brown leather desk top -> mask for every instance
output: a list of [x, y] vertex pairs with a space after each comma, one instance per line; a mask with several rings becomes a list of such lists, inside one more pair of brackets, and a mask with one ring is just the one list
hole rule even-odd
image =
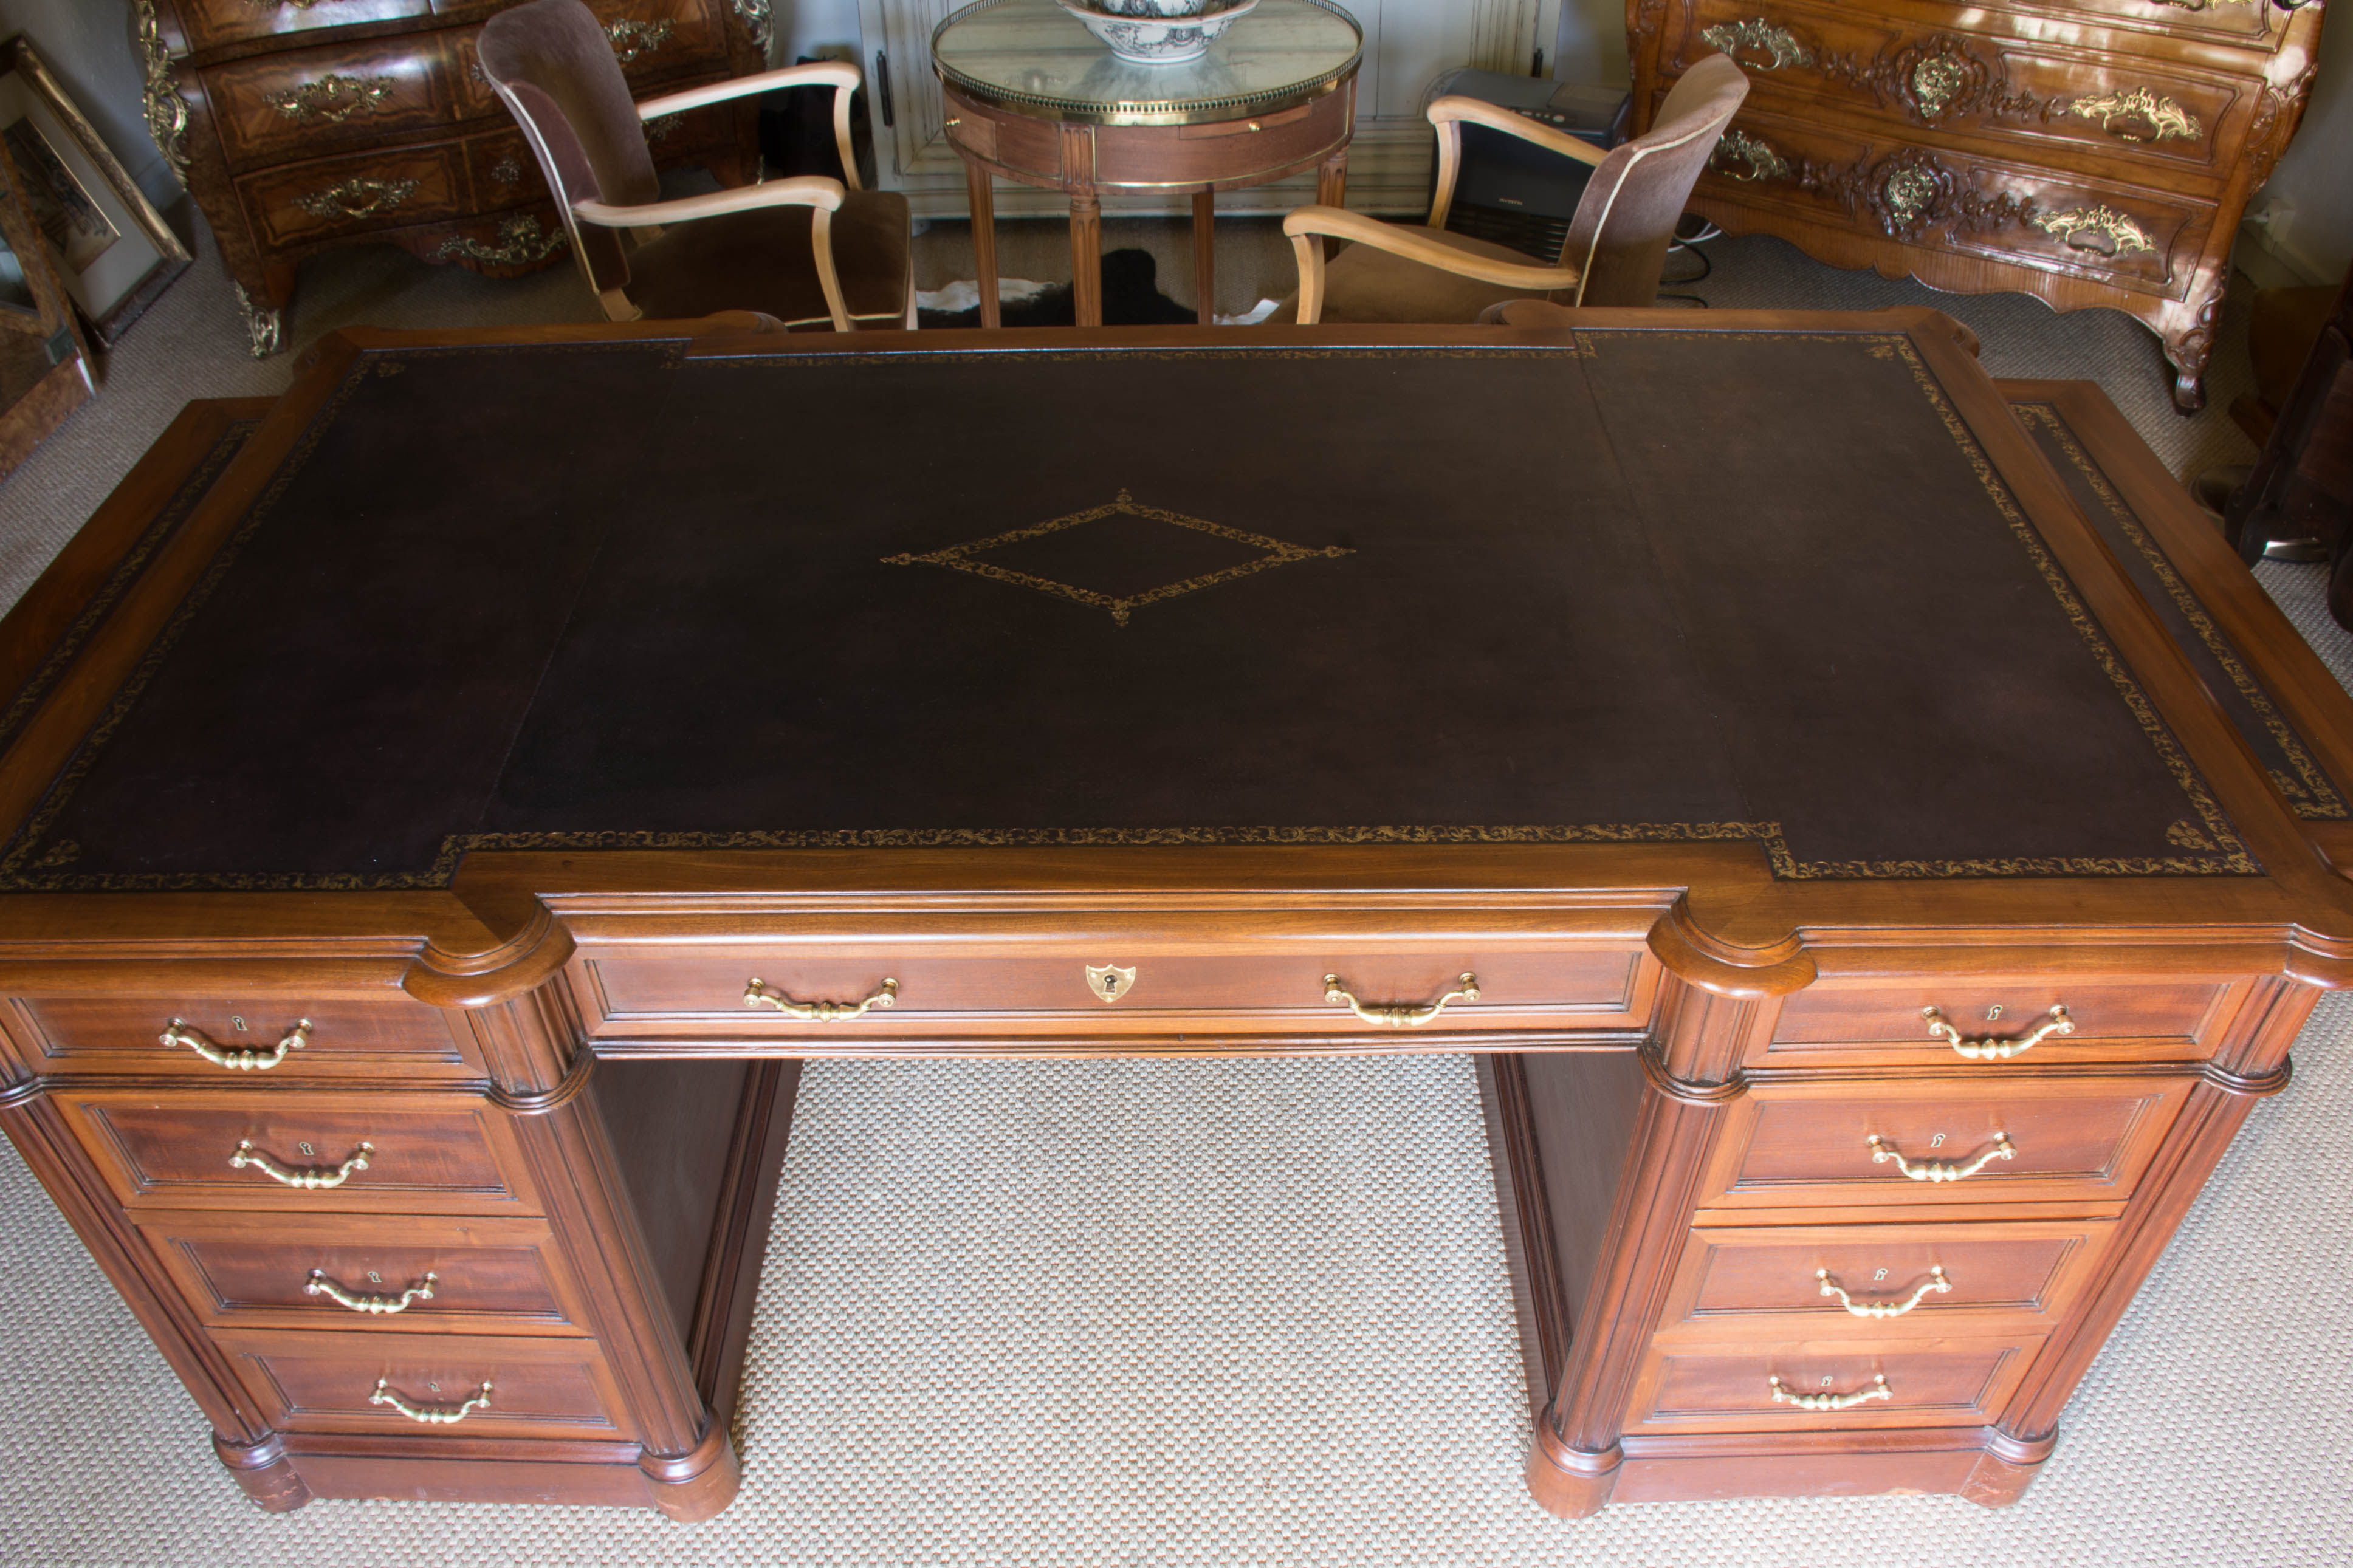
[[1843, 330], [1597, 330], [1540, 346], [961, 348], [720, 353], [669, 342], [433, 347], [382, 337], [345, 372], [295, 439], [208, 572], [5, 851], [0, 885], [18, 889], [439, 887], [469, 848], [919, 844], [1758, 841], [1781, 879], [2259, 875], [2262, 869], [2047, 537], [2082, 521], [2017, 480], [2031, 453], [2017, 428], [1976, 427], [1903, 320], [1843, 319]]

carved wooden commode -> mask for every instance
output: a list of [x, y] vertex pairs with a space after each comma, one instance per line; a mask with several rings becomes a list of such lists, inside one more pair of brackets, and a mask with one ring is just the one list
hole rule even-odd
[[[278, 352], [299, 261], [321, 251], [355, 243], [396, 243], [424, 258], [501, 276], [531, 269], [559, 257], [566, 241], [531, 149], [480, 72], [474, 44], [480, 22], [512, 0], [136, 0], [146, 75], [145, 114], [158, 146], [203, 210], [237, 289], [257, 357]], [[592, 0], [635, 90], [678, 90], [764, 69], [773, 27], [770, 0]], [[705, 165], [726, 184], [749, 183], [760, 169], [751, 102], [698, 109], [647, 127], [658, 166]]]
[[[2010, 1501], [2052, 1447], [2064, 1402], [2256, 1100], [2286, 1086], [2288, 1045], [2322, 990], [2353, 983], [2353, 705], [2095, 390], [1989, 381], [1943, 317], [1587, 311], [1557, 334], [1491, 328], [927, 335], [895, 345], [678, 336], [674, 326], [329, 339], [278, 405], [194, 405], [1, 627], [0, 1123], [206, 1412], [221, 1458], [264, 1507], [329, 1496], [604, 1502], [707, 1517], [737, 1489], [728, 1424], [800, 1062], [809, 1057], [1464, 1051], [1478, 1056], [1537, 1425], [1528, 1480], [1547, 1509], [1734, 1495], [1923, 1490]], [[1072, 439], [1044, 408], [1219, 407], [1225, 451]], [[935, 433], [936, 462], [814, 464], [779, 506], [770, 431], [854, 458], [912, 416]]]
[[1778, 234], [1820, 259], [1966, 292], [2014, 289], [2036, 293], [2060, 310], [2103, 305], [2137, 315], [2162, 338], [2180, 407], [2197, 408], [2240, 216], [2288, 144], [2312, 86], [2323, 8], [2259, 0], [2005, 0], [1968, 7], [1936, 0], [1629, 0], [1636, 130], [1644, 129], [1669, 85], [1699, 57], [1725, 51], [1752, 74], [1753, 91], [1701, 184], [1693, 207], [1733, 231]]

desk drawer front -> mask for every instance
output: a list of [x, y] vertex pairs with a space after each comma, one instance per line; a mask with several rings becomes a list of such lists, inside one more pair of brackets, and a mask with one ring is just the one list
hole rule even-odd
[[377, 1095], [365, 1098], [297, 1091], [206, 1094], [90, 1089], [58, 1094], [65, 1113], [125, 1204], [327, 1213], [533, 1213], [526, 1184], [512, 1175], [522, 1163], [502, 1114], [484, 1101], [462, 1096]]
[[[483, 1070], [464, 1018], [389, 991], [363, 1000], [351, 997], [160, 994], [154, 997], [34, 996], [13, 999], [5, 1016], [30, 1064], [48, 1072], [171, 1074], [198, 1082], [251, 1084], [353, 1077], [482, 1077]], [[240, 1064], [225, 1066], [208, 1059], [199, 1046]]]
[[[1662, 1332], [1677, 1338], [1722, 1340], [1731, 1333], [1779, 1341], [1971, 1334], [2018, 1336], [2047, 1332], [2072, 1305], [2109, 1242], [2114, 1221], [2072, 1221], [1704, 1228], [1691, 1232], [1671, 1291]], [[1826, 1286], [1845, 1290], [1848, 1300], [1826, 1292]]]
[[2190, 1077], [2074, 1078], [2041, 1075], [1992, 1082], [1983, 1077], [1887, 1080], [1819, 1079], [1757, 1085], [1735, 1103], [1710, 1162], [1701, 1205], [1742, 1208], [1820, 1205], [1924, 1206], [2021, 1202], [2123, 1202], [2130, 1193], [2197, 1079]]
[[[1773, 1347], [1676, 1345], [1655, 1349], [1638, 1377], [1629, 1432], [1788, 1431], [1980, 1425], [1997, 1420], [2041, 1341], [1950, 1341], [1864, 1344], [1797, 1342]], [[1842, 1406], [1809, 1408], [1788, 1400], [1804, 1397]]]
[[[574, 1437], [607, 1440], [632, 1435], [624, 1405], [594, 1341], [326, 1332], [303, 1333], [220, 1331], [214, 1337], [275, 1427], [287, 1431], [364, 1433], [391, 1436]], [[487, 1401], [451, 1421], [418, 1421], [389, 1403], [375, 1403], [380, 1379], [385, 1394], [421, 1413], [454, 1414], [491, 1384]]]
[[[259, 1214], [236, 1215], [150, 1211], [139, 1226], [200, 1318], [215, 1327], [451, 1333], [585, 1333], [580, 1314], [549, 1247], [548, 1227], [537, 1220]], [[408, 1302], [396, 1311], [368, 1311], [338, 1300], [328, 1286], [359, 1302]]]
[[[1332, 950], [1293, 958], [1145, 952], [1107, 944], [1096, 952], [957, 954], [902, 951], [856, 954], [793, 949], [590, 952], [575, 960], [573, 972], [584, 1014], [599, 1037], [806, 1036], [852, 1047], [860, 1038], [936, 1034], [1206, 1031], [1419, 1035], [1480, 1027], [1632, 1028], [1647, 1015], [1656, 964], [1625, 947], [1565, 952], [1462, 948], [1439, 954]], [[776, 1006], [744, 1000], [753, 979], [767, 993], [800, 1005], [822, 1001], [848, 1006], [893, 991], [855, 1018], [823, 1021], [792, 1018]], [[1370, 1024], [1330, 994], [1327, 975], [1370, 1011], [1393, 1005], [1417, 1016], [1445, 1004], [1419, 1026]], [[1464, 974], [1474, 975], [1478, 998], [1465, 996]]]
[[[2244, 988], [2224, 983], [1960, 978], [1862, 982], [1824, 981], [1786, 998], [1762, 1062], [1804, 1066], [1799, 1058], [1820, 1058], [1825, 1063], [1877, 1062], [2000, 1073], [2012, 1063], [2122, 1060], [2199, 1060], [2211, 1055], [2212, 1040]], [[1939, 1021], [1959, 1037], [1975, 1059], [1931, 1027]], [[2063, 1016], [2066, 1032], [2050, 1029], [2029, 1047], [2023, 1043]]]
[[233, 165], [273, 157], [302, 156], [452, 121], [460, 111], [438, 34], [427, 33], [402, 38], [369, 40], [252, 58], [208, 68], [203, 76], [220, 136]]

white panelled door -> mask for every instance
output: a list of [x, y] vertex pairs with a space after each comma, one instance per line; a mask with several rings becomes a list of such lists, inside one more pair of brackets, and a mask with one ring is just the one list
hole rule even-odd
[[[1433, 148], [1431, 133], [1419, 113], [1423, 94], [1437, 74], [1464, 66], [1517, 73], [1530, 72], [1537, 49], [1552, 49], [1561, 0], [1342, 0], [1366, 33], [1365, 59], [1359, 74], [1357, 129], [1349, 161], [1348, 205], [1356, 210], [1406, 215], [1427, 209]], [[932, 31], [965, 0], [859, 0], [869, 110], [873, 124], [880, 184], [906, 192], [916, 216], [963, 216], [968, 212], [963, 165], [944, 140], [944, 106], [927, 46]], [[1287, 181], [1219, 196], [1219, 212], [1282, 211], [1314, 199], [1313, 173]], [[996, 200], [1000, 215], [1059, 214], [1067, 209], [1061, 193], [998, 183]], [[1105, 211], [1185, 211], [1187, 199], [1105, 198]]]

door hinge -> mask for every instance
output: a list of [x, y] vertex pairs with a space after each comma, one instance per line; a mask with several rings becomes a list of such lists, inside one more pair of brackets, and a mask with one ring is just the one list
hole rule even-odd
[[878, 50], [874, 56], [875, 73], [882, 123], [887, 129], [894, 126], [894, 112], [888, 58], [885, 52]]

